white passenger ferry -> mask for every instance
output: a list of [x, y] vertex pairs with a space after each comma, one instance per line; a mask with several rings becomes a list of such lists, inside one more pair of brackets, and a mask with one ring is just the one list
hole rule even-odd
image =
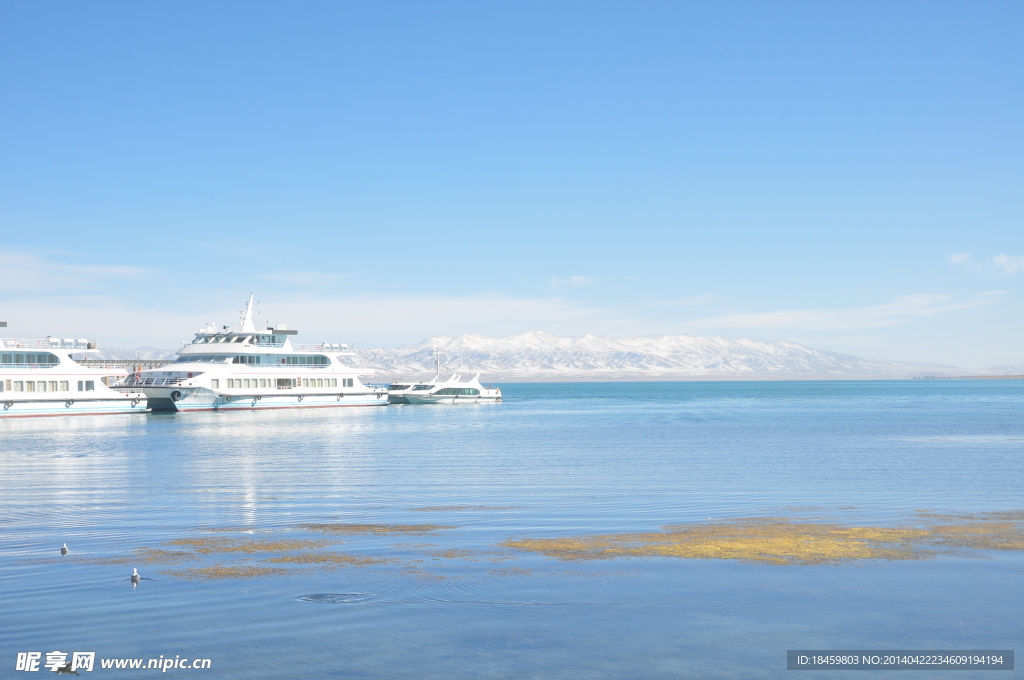
[[116, 370], [90, 368], [79, 364], [71, 358], [72, 354], [92, 354], [98, 352], [94, 344], [82, 339], [48, 338], [42, 339], [0, 339], [0, 417], [19, 417], [140, 413], [147, 411], [147, 397], [138, 390], [116, 391], [106, 386], [119, 377]]
[[373, 370], [354, 367], [343, 362], [341, 358], [352, 355], [343, 344], [293, 345], [290, 337], [298, 333], [282, 325], [257, 331], [252, 321], [252, 296], [236, 329], [207, 327], [200, 330], [192, 341], [177, 352], [177, 359], [168, 365], [140, 372], [128, 377], [121, 386], [145, 391], [153, 411], [211, 411], [327, 407], [371, 406], [388, 404], [387, 391], [362, 384], [358, 376], [372, 374]]

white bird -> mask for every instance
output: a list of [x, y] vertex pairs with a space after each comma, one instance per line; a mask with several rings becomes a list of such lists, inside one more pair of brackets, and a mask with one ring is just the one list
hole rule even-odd
[[68, 549], [65, 542], [64, 542], [63, 546], [60, 551], [61, 555], [64, 556], [68, 554]]
[[138, 584], [142, 577], [137, 573], [137, 568], [133, 568], [133, 573], [130, 580], [134, 586]]

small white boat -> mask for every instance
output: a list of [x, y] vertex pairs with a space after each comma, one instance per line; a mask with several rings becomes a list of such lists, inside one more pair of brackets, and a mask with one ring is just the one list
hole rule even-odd
[[414, 382], [392, 383], [388, 388], [388, 403], [403, 404], [444, 403], [449, 404], [463, 403], [500, 402], [502, 398], [500, 388], [480, 385], [479, 373], [467, 382], [463, 382], [460, 374], [454, 374], [446, 380], [442, 380], [440, 374], [440, 357], [436, 354], [437, 374], [433, 380], [426, 382]]
[[178, 350], [176, 361], [161, 367], [139, 372], [128, 377], [119, 387], [144, 390], [153, 410], [174, 412], [322, 408], [388, 405], [386, 390], [362, 384], [358, 376], [373, 374], [374, 370], [359, 368], [342, 361], [353, 354], [346, 345], [330, 343], [310, 345], [293, 345], [290, 338], [298, 333], [282, 325], [262, 330], [255, 329], [252, 318], [252, 295], [238, 325], [234, 328], [209, 326], [197, 332], [192, 342]]
[[433, 383], [417, 384], [402, 392], [402, 396], [411, 404], [441, 403], [446, 404], [463, 404], [489, 402], [494, 403], [502, 401], [502, 397], [500, 388], [482, 385], [479, 381], [479, 373], [468, 381], [463, 381], [461, 375], [455, 374], [445, 381], [437, 381]]
[[93, 368], [78, 364], [70, 355], [97, 354], [95, 344], [83, 339], [66, 339], [49, 337], [44, 339], [0, 339], [0, 417], [25, 417], [138, 413], [147, 412], [147, 398], [140, 390], [115, 391], [108, 386], [127, 373], [123, 369]]

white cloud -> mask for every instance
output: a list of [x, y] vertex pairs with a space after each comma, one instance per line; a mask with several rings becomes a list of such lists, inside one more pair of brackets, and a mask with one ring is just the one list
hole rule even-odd
[[[143, 267], [118, 265], [87, 265], [63, 262], [56, 258], [48, 259], [32, 252], [6, 249], [0, 253], [0, 279], [4, 280], [3, 294], [30, 292], [73, 292], [80, 293], [97, 290], [112, 285], [119, 285], [140, 280], [148, 273]], [[46, 253], [53, 256], [58, 253]]]
[[[304, 293], [263, 295], [258, 290], [257, 323], [285, 323], [307, 339], [358, 343], [362, 346], [396, 346], [431, 336], [481, 332], [493, 335], [508, 335], [532, 328], [544, 328], [560, 334], [576, 334], [591, 329], [609, 331], [614, 311], [559, 298], [516, 298], [497, 295], [462, 296], [410, 295], [312, 296]], [[238, 299], [227, 299], [223, 290], [204, 297], [198, 291], [184, 291], [185, 297], [175, 301], [177, 310], [163, 305], [144, 306], [133, 300], [110, 295], [42, 296], [15, 296], [5, 301], [3, 320], [9, 321], [8, 335], [19, 337], [59, 336], [98, 339], [102, 347], [131, 348], [142, 345], [175, 349], [208, 321], [219, 325], [236, 323], [249, 291], [238, 292]]]
[[575, 275], [564, 278], [551, 277], [548, 288], [551, 290], [575, 290], [597, 282], [598, 278], [587, 277], [579, 275]]
[[955, 266], [964, 267], [979, 274], [994, 275], [1012, 275], [1024, 271], [1024, 257], [1001, 254], [982, 261], [975, 260], [970, 253], [955, 253], [947, 256], [948, 261]]
[[701, 295], [695, 295], [676, 300], [648, 302], [644, 306], [651, 307], [687, 307], [705, 305], [719, 300], [718, 296], [710, 294], [703, 294]]
[[381, 345], [390, 345], [417, 341], [432, 335], [457, 335], [463, 333], [485, 333], [491, 335], [508, 335], [531, 328], [546, 328], [554, 332], [571, 334], [581, 328], [604, 326], [610, 311], [560, 298], [516, 298], [491, 294], [471, 296], [411, 295], [367, 295], [328, 297], [296, 296], [262, 296], [262, 316], [272, 323], [287, 323], [305, 335], [309, 333], [342, 342], [354, 339]]
[[1024, 271], [1024, 257], [1009, 256], [1005, 254], [1001, 254], [990, 259], [990, 262], [996, 269], [1001, 270], [1004, 275], [1011, 275], [1019, 272]]
[[737, 314], [691, 320], [685, 325], [698, 328], [705, 327], [752, 329], [772, 328], [777, 329], [797, 329], [803, 331], [844, 331], [896, 326], [901, 325], [916, 317], [928, 317], [994, 304], [1007, 291], [992, 291], [980, 294], [969, 300], [951, 303], [949, 296], [923, 294], [899, 297], [891, 302], [878, 305], [854, 308], [803, 310], [790, 310], [770, 312]]
[[353, 275], [349, 273], [327, 273], [311, 271], [281, 271], [281, 272], [261, 274], [259, 278], [264, 280], [304, 287], [318, 287], [337, 284], [344, 279], [350, 279]]

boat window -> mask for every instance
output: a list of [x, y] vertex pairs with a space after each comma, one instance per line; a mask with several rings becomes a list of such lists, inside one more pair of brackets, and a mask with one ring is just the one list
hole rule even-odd
[[344, 386], [347, 387], [353, 387], [354, 385], [354, 379], [350, 378], [346, 378], [348, 379], [343, 379], [344, 381]]
[[69, 381], [60, 381], [59, 390], [62, 391], [70, 391], [69, 385]]
[[389, 386], [390, 391], [391, 390], [406, 390], [411, 386], [409, 385], [393, 384]]
[[26, 381], [25, 387], [25, 391], [30, 392], [36, 391], [35, 390], [35, 382], [33, 381]]
[[3, 354], [2, 357], [2, 363], [6, 364], [10, 364], [13, 363], [13, 356], [10, 354]]
[[13, 384], [13, 391], [24, 391], [24, 382], [22, 381], [14, 381]]
[[434, 395], [443, 396], [478, 396], [480, 392], [475, 388], [444, 388], [434, 393]]
[[77, 390], [81, 392], [82, 391], [84, 390], [84, 382], [82, 381], [78, 381], [77, 386]]
[[94, 391], [95, 389], [95, 385], [94, 381], [85, 381], [85, 391]]
[[331, 387], [337, 387], [337, 379], [331, 379]]
[[433, 389], [434, 385], [416, 385], [413, 389], [413, 391], [417, 391]]
[[211, 388], [215, 389], [219, 389], [219, 379], [211, 379]]
[[295, 387], [295, 379], [285, 378], [278, 378], [276, 381], [277, 385], [277, 389], [290, 389]]

